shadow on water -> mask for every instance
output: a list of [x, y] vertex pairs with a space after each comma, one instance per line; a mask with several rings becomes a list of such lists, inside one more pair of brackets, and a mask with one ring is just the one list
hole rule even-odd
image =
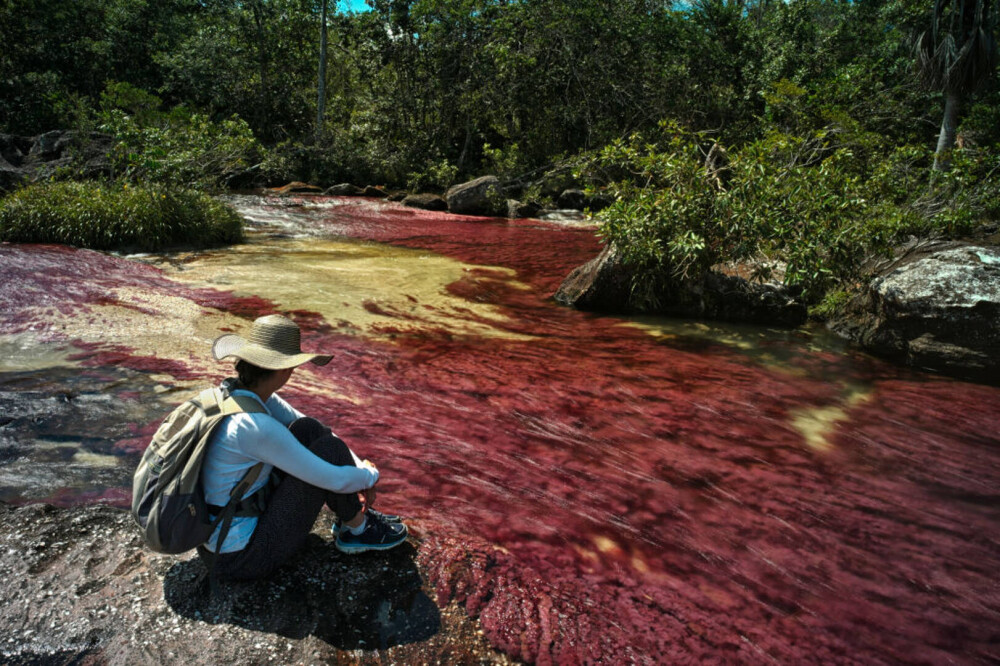
[[164, 577], [164, 596], [168, 605], [181, 616], [212, 624], [229, 624], [300, 640], [311, 634], [340, 650], [388, 648], [427, 640], [439, 632], [441, 624], [439, 609], [421, 588], [423, 584], [415, 562], [416, 549], [407, 544], [387, 553], [368, 553], [352, 556], [342, 555], [328, 542], [311, 534], [302, 552], [292, 561], [265, 579], [248, 582], [218, 582], [214, 591], [210, 587], [207, 569], [198, 558], [176, 563]]

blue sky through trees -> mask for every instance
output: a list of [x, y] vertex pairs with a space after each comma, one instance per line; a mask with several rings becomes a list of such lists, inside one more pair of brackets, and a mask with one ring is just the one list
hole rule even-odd
[[360, 12], [369, 11], [370, 7], [366, 4], [365, 0], [337, 0], [336, 6], [337, 10], [344, 11]]

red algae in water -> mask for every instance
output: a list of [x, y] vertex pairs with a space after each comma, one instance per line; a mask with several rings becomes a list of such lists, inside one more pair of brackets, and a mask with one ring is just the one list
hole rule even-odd
[[[793, 339], [772, 343], [774, 353], [792, 350], [791, 371], [767, 367], [726, 345], [682, 339], [657, 340], [618, 321], [557, 307], [546, 300], [560, 277], [597, 251], [592, 232], [549, 228], [537, 223], [474, 220], [369, 204], [316, 211], [317, 223], [336, 233], [441, 253], [469, 263], [512, 268], [527, 291], [498, 271], [474, 270], [448, 288], [453, 294], [503, 309], [503, 328], [531, 339], [473, 338], [401, 326], [392, 343], [337, 334], [319, 317], [301, 313], [307, 329], [321, 332], [334, 362], [323, 368], [304, 366], [283, 394], [302, 411], [327, 421], [359, 454], [380, 464], [383, 508], [411, 515], [424, 534], [418, 555], [442, 604], [455, 599], [478, 617], [490, 642], [515, 658], [542, 663], [983, 663], [995, 659], [1000, 600], [994, 573], [1000, 569], [1000, 513], [995, 492], [1000, 477], [1000, 389], [911, 374], [855, 355], [804, 351]], [[138, 266], [135, 272], [195, 299], [209, 295], [169, 285], [160, 273]], [[821, 425], [823, 447], [811, 446], [796, 419]], [[864, 395], [847, 401], [848, 387]]]

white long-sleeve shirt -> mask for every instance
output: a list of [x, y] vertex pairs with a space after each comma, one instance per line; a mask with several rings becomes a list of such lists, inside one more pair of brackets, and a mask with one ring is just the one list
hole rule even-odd
[[[256, 463], [265, 462], [260, 475], [244, 496], [248, 497], [266, 484], [274, 467], [315, 486], [338, 493], [356, 492], [372, 487], [378, 480], [378, 471], [362, 465], [352, 450], [357, 467], [333, 465], [312, 453], [295, 438], [288, 429], [288, 425], [304, 415], [274, 393], [264, 404], [254, 392], [238, 388], [232, 394], [252, 397], [263, 404], [268, 413], [241, 413], [232, 415], [223, 420], [211, 439], [202, 470], [202, 480], [207, 502], [212, 505], [226, 506], [231, 490]], [[221, 549], [216, 549], [221, 525], [215, 531], [205, 546], [210, 551], [224, 553], [236, 552], [246, 547], [258, 522], [258, 517], [235, 517]]]

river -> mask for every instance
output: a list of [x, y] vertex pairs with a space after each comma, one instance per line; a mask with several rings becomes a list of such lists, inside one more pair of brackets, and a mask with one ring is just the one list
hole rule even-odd
[[195, 390], [226, 375], [227, 366], [211, 361], [208, 345], [220, 332], [243, 331], [257, 315], [279, 310], [295, 318], [304, 328], [305, 347], [334, 354], [330, 366], [300, 368], [283, 394], [301, 410], [324, 420], [357, 451], [381, 467], [381, 508], [406, 514], [422, 540], [418, 555], [441, 604], [457, 599], [477, 616], [490, 643], [516, 658], [540, 661], [633, 663], [995, 663], [1000, 657], [1000, 389], [900, 369], [851, 350], [820, 329], [777, 330], [662, 319], [597, 316], [560, 307], [549, 298], [565, 275], [599, 251], [593, 229], [530, 220], [512, 221], [452, 216], [367, 200], [316, 197], [269, 199], [232, 197], [253, 231], [243, 246], [211, 251], [125, 258], [55, 246], [0, 246], [0, 500], [128, 504], [131, 470], [160, 417]]

